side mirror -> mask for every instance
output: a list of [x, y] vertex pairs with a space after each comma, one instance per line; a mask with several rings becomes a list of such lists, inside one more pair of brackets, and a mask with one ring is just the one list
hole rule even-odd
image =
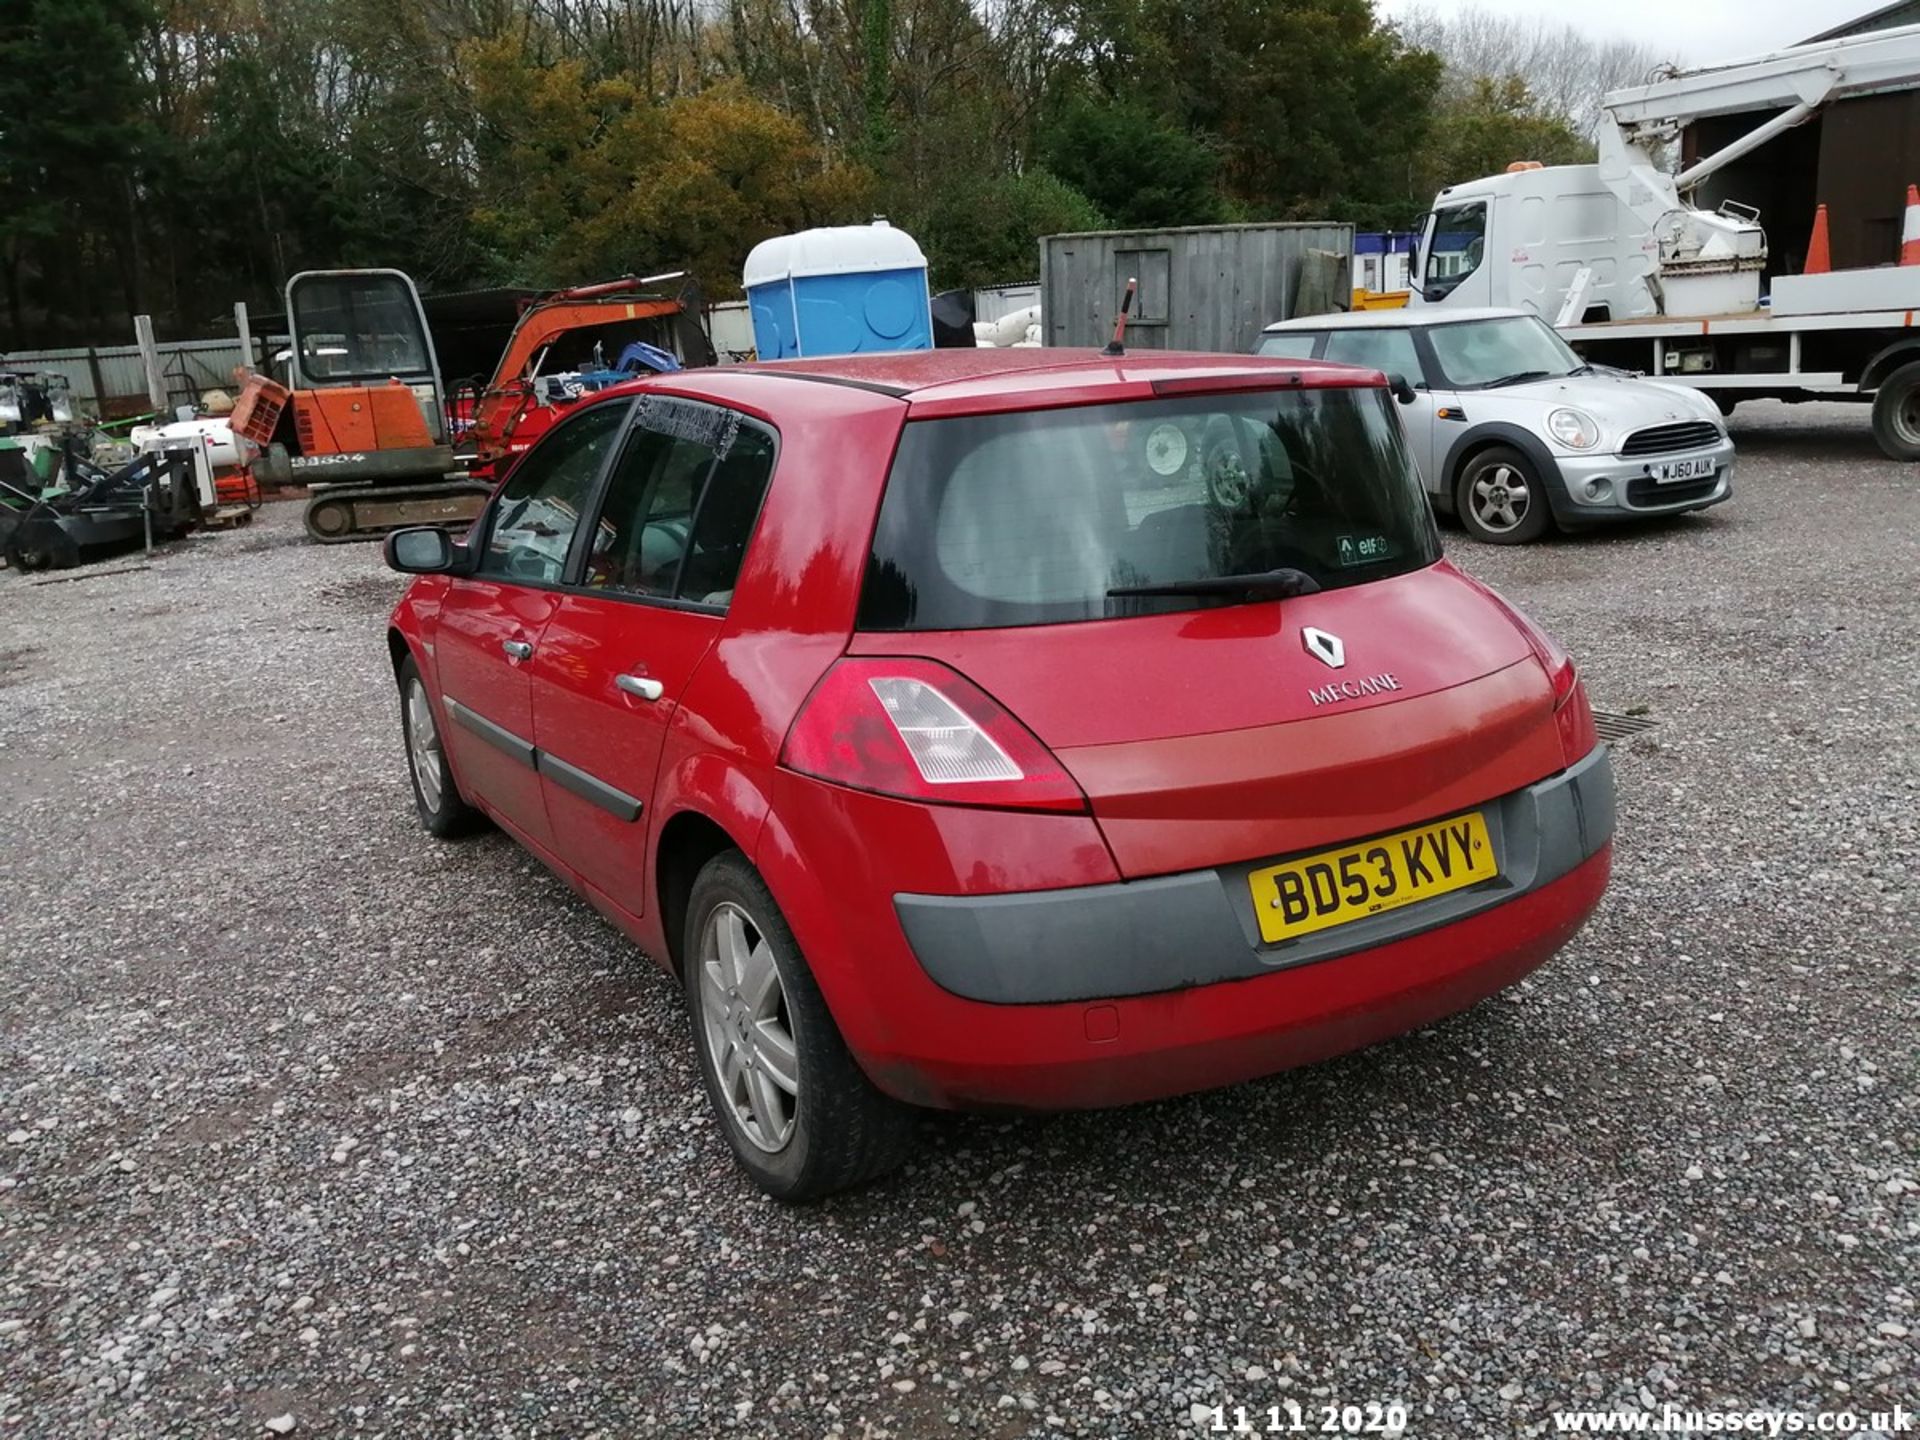
[[411, 527], [390, 533], [384, 541], [384, 559], [389, 568], [404, 574], [424, 574], [445, 573], [454, 569], [459, 547], [445, 531], [434, 527]]
[[1397, 372], [1387, 374], [1388, 386], [1398, 402], [1404, 405], [1410, 405], [1415, 402], [1416, 394], [1414, 387], [1404, 375]]

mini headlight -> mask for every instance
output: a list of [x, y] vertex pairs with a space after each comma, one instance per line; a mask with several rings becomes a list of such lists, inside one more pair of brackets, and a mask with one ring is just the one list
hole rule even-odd
[[1599, 441], [1599, 428], [1592, 418], [1575, 409], [1561, 408], [1553, 411], [1548, 418], [1548, 432], [1560, 443], [1572, 449], [1583, 450], [1593, 448]]

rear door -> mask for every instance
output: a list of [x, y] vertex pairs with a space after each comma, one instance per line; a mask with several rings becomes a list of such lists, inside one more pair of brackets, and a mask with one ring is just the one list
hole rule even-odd
[[435, 640], [435, 662], [447, 724], [442, 728], [462, 787], [525, 840], [550, 849], [551, 835], [534, 761], [534, 728], [528, 670], [561, 597], [559, 586], [581, 512], [611, 451], [630, 403], [617, 402], [580, 412], [521, 462], [479, 522], [481, 555], [474, 575], [453, 578], [441, 604]]
[[533, 729], [547, 811], [558, 857], [606, 900], [632, 915], [644, 911], [649, 804], [665, 740], [686, 686], [719, 635], [772, 470], [776, 445], [773, 431], [728, 409], [676, 397], [648, 396], [640, 402], [579, 560], [578, 582], [559, 599], [532, 670]]

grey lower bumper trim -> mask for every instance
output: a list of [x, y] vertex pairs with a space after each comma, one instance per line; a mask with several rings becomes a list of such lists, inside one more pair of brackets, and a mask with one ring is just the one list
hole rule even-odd
[[995, 896], [895, 895], [895, 908], [909, 943], [928, 975], [943, 988], [965, 998], [1001, 1004], [1061, 1003], [1154, 993], [1255, 976], [1367, 949], [1457, 921], [1561, 878], [1607, 845], [1614, 831], [1614, 788], [1609, 752], [1600, 747], [1568, 770], [1480, 807], [1500, 864], [1500, 878], [1415, 905], [1362, 919], [1274, 947], [1262, 944], [1246, 876], [1272, 860], [1109, 885]]

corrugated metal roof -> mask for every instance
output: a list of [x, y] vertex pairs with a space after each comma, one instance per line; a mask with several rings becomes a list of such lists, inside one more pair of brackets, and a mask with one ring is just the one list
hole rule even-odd
[[1895, 2], [1870, 11], [1840, 25], [1807, 38], [1802, 44], [1811, 44], [1885, 30], [1920, 22], [1920, 0], [1895, 0]]

